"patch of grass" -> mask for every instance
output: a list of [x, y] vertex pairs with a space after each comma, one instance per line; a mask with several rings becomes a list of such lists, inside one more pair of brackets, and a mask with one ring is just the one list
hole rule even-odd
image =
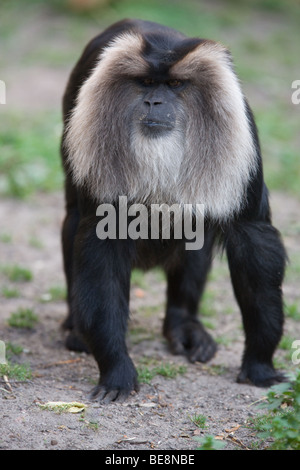
[[212, 323], [213, 322], [207, 320], [204, 318], [203, 320], [202, 318], [202, 323], [205, 328], [213, 330], [217, 327]]
[[23, 347], [19, 345], [18, 345], [10, 342], [6, 343], [6, 353], [9, 358], [13, 355], [17, 356], [21, 354], [23, 351]]
[[1, 290], [1, 295], [6, 298], [16, 298], [20, 297], [20, 294], [19, 290], [13, 287], [8, 287], [4, 286]]
[[[294, 351], [293, 348], [293, 344], [295, 340], [289, 335], [283, 335], [279, 344], [278, 347], [279, 350], [285, 351], [285, 354], [280, 359], [276, 357], [274, 358], [274, 362], [275, 366], [279, 369], [287, 369], [289, 366], [292, 360], [292, 356]], [[286, 364], [282, 361], [288, 361], [287, 364]], [[278, 354], [280, 355], [279, 351]]]
[[199, 447], [195, 450], [221, 450], [225, 447], [225, 443], [216, 439], [215, 438], [215, 437], [211, 435], [208, 435], [202, 438], [198, 438], [195, 440], [199, 441]]
[[286, 317], [288, 317], [298, 321], [300, 320], [300, 308], [298, 304], [297, 303], [293, 303], [291, 304], [286, 304], [285, 307], [285, 313]]
[[19, 309], [11, 314], [8, 320], [8, 322], [9, 326], [17, 328], [29, 329], [33, 329], [37, 322], [38, 322], [38, 318], [37, 316], [32, 309], [26, 308], [19, 308]]
[[54, 286], [49, 289], [49, 294], [51, 295], [51, 299], [54, 300], [65, 300], [66, 298], [66, 287], [64, 286]]
[[250, 425], [254, 427], [259, 436], [262, 440], [266, 439], [272, 443], [267, 447], [271, 450], [300, 450], [300, 436], [299, 432], [300, 426], [300, 371], [297, 371], [295, 377], [288, 382], [277, 385], [270, 388], [265, 401], [260, 407], [266, 409], [267, 413], [251, 420]]
[[[171, 379], [175, 378], [176, 376], [181, 375], [185, 373], [187, 369], [187, 367], [183, 365], [179, 365], [171, 363], [164, 363], [158, 364], [158, 361], [150, 359], [144, 359], [137, 368], [138, 374], [138, 378], [141, 383], [151, 383], [151, 381], [155, 376], [160, 375], [166, 378]], [[150, 367], [144, 363], [149, 361], [152, 365]]]
[[203, 429], [207, 427], [206, 425], [206, 421], [207, 419], [204, 415], [200, 414], [198, 415], [196, 414], [189, 417], [192, 422], [199, 428]]
[[139, 366], [137, 367], [138, 377], [138, 381], [141, 383], [150, 384], [153, 378], [156, 374], [152, 370], [145, 366]]
[[7, 364], [0, 364], [0, 374], [1, 376], [5, 375], [9, 378], [21, 381], [30, 380], [32, 377], [32, 373], [29, 365], [27, 364], [13, 364], [9, 363]]
[[90, 429], [93, 431], [97, 431], [99, 428], [99, 423], [95, 421], [90, 421], [84, 420], [84, 424]]
[[13, 282], [20, 282], [31, 281], [33, 277], [32, 272], [28, 269], [18, 265], [12, 265], [10, 266], [3, 266], [1, 267], [1, 271], [5, 274], [8, 279]]
[[67, 293], [66, 291], [66, 287], [64, 286], [53, 286], [44, 294], [42, 296], [40, 300], [43, 302], [58, 301], [64, 301], [66, 298]]
[[283, 335], [280, 342], [278, 346], [279, 349], [286, 350], [291, 350], [292, 344], [294, 340], [293, 338], [287, 335]]
[[164, 363], [159, 366], [158, 366], [154, 369], [157, 375], [160, 375], [164, 377], [169, 378], [171, 379], [176, 377], [177, 375], [181, 375], [185, 373], [187, 369], [187, 367], [183, 365], [178, 365], [170, 363]]

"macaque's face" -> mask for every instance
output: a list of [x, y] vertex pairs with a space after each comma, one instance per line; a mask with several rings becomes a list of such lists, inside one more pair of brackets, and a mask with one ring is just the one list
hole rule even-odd
[[183, 121], [181, 118], [183, 114], [183, 102], [184, 98], [183, 93], [188, 87], [188, 82], [177, 79], [157, 80], [149, 77], [136, 80], [136, 87], [138, 99], [134, 108], [134, 120], [140, 130], [145, 136], [152, 137], [162, 136], [175, 129], [182, 129], [183, 125]]

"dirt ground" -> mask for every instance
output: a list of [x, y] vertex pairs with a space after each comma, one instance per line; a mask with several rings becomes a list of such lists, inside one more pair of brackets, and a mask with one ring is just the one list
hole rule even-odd
[[[97, 370], [93, 358], [85, 354], [73, 353], [64, 348], [64, 332], [59, 328], [66, 312], [66, 302], [47, 298], [50, 286], [64, 286], [59, 232], [63, 215], [63, 199], [61, 194], [42, 196], [31, 201], [4, 200], [1, 204], [0, 217], [5, 223], [5, 231], [13, 236], [10, 243], [1, 242], [1, 263], [29, 267], [34, 280], [17, 284], [22, 296], [14, 299], [1, 298], [1, 340], [23, 346], [23, 353], [17, 358], [18, 362], [29, 363], [33, 375], [31, 380], [21, 382], [10, 379], [8, 384], [2, 377], [0, 382], [1, 402], [1, 426], [0, 449], [69, 449], [136, 450], [140, 449], [171, 450], [193, 450], [197, 448], [197, 438], [210, 433], [226, 441], [226, 449], [249, 449], [258, 440], [246, 421], [260, 412], [254, 404], [265, 395], [266, 391], [249, 385], [242, 385], [235, 382], [239, 367], [243, 348], [243, 337], [240, 318], [224, 266], [220, 268], [220, 259], [216, 259], [216, 270], [222, 272], [222, 276], [212, 277], [208, 287], [214, 294], [214, 307], [216, 311], [212, 333], [215, 337], [226, 337], [231, 340], [220, 344], [217, 355], [207, 364], [189, 364], [182, 358], [170, 354], [161, 334], [164, 300], [165, 284], [153, 271], [145, 276], [144, 285], [132, 285], [131, 302], [131, 319], [128, 338], [130, 354], [137, 366], [142, 358], [162, 363], [169, 363], [186, 366], [185, 372], [172, 379], [157, 375], [147, 384], [141, 384], [141, 391], [123, 404], [101, 405], [88, 399], [88, 395], [97, 378]], [[272, 198], [274, 215], [283, 230], [291, 260], [299, 245], [299, 233], [291, 235], [287, 232], [298, 220], [299, 206], [296, 200], [276, 193]], [[8, 327], [6, 320], [19, 307], [32, 308], [40, 319], [32, 331]], [[56, 412], [42, 409], [40, 405], [50, 401], [81, 402], [87, 405], [85, 411], [77, 414]], [[290, 303], [298, 297], [297, 284], [291, 282], [283, 287]], [[300, 325], [289, 319], [286, 323], [286, 333], [300, 338]], [[192, 420], [195, 415], [206, 416], [206, 429], [198, 428]], [[31, 243], [33, 239], [38, 239], [40, 244]]]
[[[189, 364], [184, 358], [171, 355], [161, 334], [165, 297], [165, 283], [155, 271], [146, 274], [143, 283], [131, 286], [131, 316], [128, 338], [128, 348], [135, 364], [148, 363], [182, 365], [186, 371], [171, 379], [156, 374], [149, 383], [142, 383], [139, 394], [130, 397], [125, 403], [104, 405], [89, 400], [88, 394], [98, 378], [96, 364], [91, 356], [67, 351], [64, 346], [64, 333], [60, 327], [66, 315], [65, 301], [52, 299], [48, 290], [54, 286], [64, 286], [60, 240], [60, 230], [64, 212], [62, 193], [38, 195], [29, 200], [3, 199], [0, 206], [1, 234], [10, 234], [10, 241], [0, 239], [0, 262], [2, 266], [15, 264], [30, 269], [34, 278], [29, 282], [18, 282], [17, 287], [21, 296], [9, 299], [0, 295], [0, 340], [24, 347], [22, 354], [12, 359], [17, 362], [29, 364], [32, 374], [31, 380], [21, 381], [0, 377], [0, 449], [127, 450], [195, 450], [198, 445], [197, 439], [208, 434], [216, 436], [226, 444], [225, 449], [252, 449], [256, 444], [258, 438], [246, 422], [261, 412], [255, 404], [266, 394], [266, 390], [236, 383], [243, 350], [243, 334], [240, 315], [233, 296], [226, 265], [217, 257], [208, 287], [214, 316], [206, 318], [213, 326], [210, 331], [213, 336], [220, 339], [217, 355], [207, 364]], [[62, 92], [67, 75], [42, 66], [38, 68], [39, 83], [36, 87], [31, 79], [37, 72], [31, 68], [19, 77], [12, 68], [10, 86], [10, 105], [24, 110], [43, 109], [60, 106]], [[271, 200], [276, 226], [282, 231], [291, 261], [298, 259], [298, 276], [289, 276], [283, 287], [288, 305], [299, 302], [299, 247], [300, 239], [299, 222], [300, 202], [284, 194], [273, 193]], [[20, 307], [33, 309], [39, 320], [32, 330], [12, 328], [6, 323], [11, 314]], [[81, 413], [59, 413], [44, 409], [40, 406], [51, 401], [80, 402], [87, 406]], [[289, 318], [285, 325], [285, 334], [300, 339], [300, 324]], [[206, 421], [204, 430], [194, 423], [195, 415], [205, 415]], [[10, 285], [4, 273], [0, 272], [0, 286]], [[279, 361], [286, 351], [278, 351]], [[27, 87], [19, 86], [26, 81]], [[27, 90], [32, 82], [32, 90]]]

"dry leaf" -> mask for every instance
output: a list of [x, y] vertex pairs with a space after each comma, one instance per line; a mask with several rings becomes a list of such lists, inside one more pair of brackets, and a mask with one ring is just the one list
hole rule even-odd
[[42, 409], [54, 411], [59, 413], [64, 412], [75, 413], [79, 413], [85, 410], [87, 406], [85, 404], [77, 402], [68, 402], [59, 401], [55, 402], [48, 402], [44, 404], [39, 404], [39, 405]]
[[76, 406], [71, 406], [67, 411], [71, 413], [77, 413], [81, 412], [85, 410], [85, 406], [81, 407], [76, 404]]
[[239, 427], [242, 425], [237, 425], [235, 426], [230, 429], [226, 429], [224, 430], [228, 433], [232, 433], [239, 429]]

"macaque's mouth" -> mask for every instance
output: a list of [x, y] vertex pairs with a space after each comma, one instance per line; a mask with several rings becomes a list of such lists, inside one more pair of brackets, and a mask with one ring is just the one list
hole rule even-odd
[[149, 119], [145, 119], [141, 121], [143, 125], [149, 128], [153, 128], [158, 129], [160, 128], [165, 129], [169, 129], [169, 130], [173, 129], [174, 126], [171, 124], [167, 122], [160, 121]]

